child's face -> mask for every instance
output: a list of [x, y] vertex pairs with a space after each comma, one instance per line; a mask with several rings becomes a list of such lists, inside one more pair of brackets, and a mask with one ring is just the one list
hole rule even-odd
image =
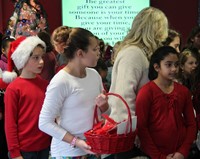
[[178, 72], [179, 68], [178, 58], [177, 55], [173, 54], [169, 54], [169, 55], [164, 58], [164, 59], [160, 61], [160, 66], [158, 66], [158, 64], [156, 69], [158, 73], [158, 78], [166, 79], [169, 80], [173, 80], [175, 79]]
[[178, 36], [177, 35], [174, 39], [169, 45], [170, 46], [174, 48], [175, 48], [178, 53], [181, 51], [179, 50], [180, 44], [180, 37]]
[[43, 58], [45, 54], [44, 49], [38, 46], [33, 50], [33, 51], [32, 55], [29, 58], [26, 64], [23, 69], [25, 69], [29, 74], [33, 74], [33, 75], [41, 73], [42, 69], [43, 69], [44, 63]]
[[10, 46], [11, 41], [10, 43], [8, 40], [7, 45], [5, 49], [2, 49], [2, 53], [7, 57], [7, 56]]
[[200, 49], [200, 33], [198, 33], [195, 37], [190, 40], [192, 41], [194, 46], [199, 49]]
[[194, 73], [198, 65], [197, 59], [193, 56], [192, 55], [188, 55], [187, 60], [184, 64], [185, 65], [181, 66], [181, 68], [186, 75], [190, 75]]
[[53, 44], [56, 51], [60, 54], [64, 53], [64, 48], [66, 47], [66, 43], [64, 42], [59, 42], [61, 43], [54, 41]]
[[90, 40], [90, 46], [89, 44], [87, 52], [84, 52], [83, 55], [83, 64], [87, 67], [95, 67], [97, 64], [97, 62], [99, 58], [100, 53], [99, 50], [99, 46], [96, 39], [93, 37], [91, 37]]

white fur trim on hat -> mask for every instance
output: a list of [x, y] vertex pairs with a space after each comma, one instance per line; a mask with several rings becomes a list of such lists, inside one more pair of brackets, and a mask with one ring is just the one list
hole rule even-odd
[[4, 71], [2, 74], [2, 78], [5, 83], [10, 83], [17, 77], [17, 73], [13, 71], [14, 72]]
[[3, 72], [1, 68], [0, 69], [0, 78], [2, 78], [2, 74]]
[[35, 36], [31, 36], [29, 37], [28, 37], [20, 43], [18, 47], [16, 49], [11, 56], [12, 59], [14, 63], [18, 70], [22, 69], [28, 60], [30, 56], [30, 55], [36, 46], [40, 44], [41, 45], [46, 49], [46, 45], [45, 44], [39, 37]]

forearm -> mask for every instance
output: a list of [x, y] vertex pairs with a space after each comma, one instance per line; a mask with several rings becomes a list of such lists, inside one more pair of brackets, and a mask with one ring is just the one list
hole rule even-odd
[[65, 142], [69, 143], [71, 147], [77, 147], [83, 150], [88, 153], [93, 153], [89, 150], [91, 150], [91, 146], [90, 146], [83, 140], [75, 136], [74, 136], [71, 134], [67, 132], [64, 137], [63, 140]]
[[70, 144], [75, 136], [74, 136], [68, 132], [67, 132], [63, 138], [62, 140], [65, 142], [69, 143]]
[[41, 112], [40, 116], [39, 117], [39, 129], [44, 132], [55, 138], [59, 140], [62, 140], [64, 137], [67, 131], [56, 123], [56, 121], [55, 117], [51, 116], [51, 114], [50, 113], [46, 114], [45, 112]]
[[108, 103], [105, 103], [105, 104], [100, 107], [99, 106], [101, 113], [104, 113], [108, 111], [109, 107]]

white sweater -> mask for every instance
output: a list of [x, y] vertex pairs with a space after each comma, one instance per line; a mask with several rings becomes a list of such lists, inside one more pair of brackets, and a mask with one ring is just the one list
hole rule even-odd
[[82, 139], [85, 139], [83, 133], [92, 128], [93, 122], [93, 116], [95, 105], [95, 98], [101, 93], [103, 88], [102, 83], [101, 77], [99, 75], [94, 69], [86, 68], [86, 74], [87, 74], [85, 78], [78, 78], [73, 76], [69, 74], [63, 70], [59, 71], [53, 78], [50, 83], [47, 89], [46, 95], [40, 115], [39, 120], [39, 127], [40, 129], [53, 137], [51, 145], [51, 151], [52, 157], [67, 156], [76, 156], [85, 155], [85, 152], [78, 148], [72, 149], [70, 145], [62, 140], [67, 131], [68, 132]]
[[[126, 48], [121, 50], [118, 54], [112, 70], [112, 79], [111, 86], [109, 92], [111, 92], [116, 93], [120, 95], [125, 99], [129, 106], [131, 111], [131, 116], [135, 115], [135, 104], [136, 96], [140, 88], [149, 81], [148, 78], [148, 74], [149, 62], [143, 51], [139, 48], [135, 46], [130, 46]], [[111, 108], [111, 117], [118, 122], [124, 120], [122, 119], [127, 119], [127, 112], [126, 108], [122, 102], [118, 99], [115, 97], [110, 96], [109, 99], [109, 104]]]

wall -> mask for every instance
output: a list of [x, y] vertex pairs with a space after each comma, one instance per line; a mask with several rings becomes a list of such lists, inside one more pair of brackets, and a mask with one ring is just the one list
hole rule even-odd
[[167, 0], [151, 0], [151, 5], [160, 9], [165, 13], [168, 18], [170, 27], [181, 33], [183, 39], [182, 39], [184, 44], [185, 43], [189, 34], [191, 30], [194, 26], [198, 25], [198, 0], [187, 1], [179, 0], [172, 0], [174, 1]]
[[[186, 39], [192, 28], [196, 25], [197, 25], [198, 17], [198, 0], [187, 1], [179, 0], [175, 0], [171, 1], [167, 0], [151, 0], [151, 5], [160, 9], [166, 14], [170, 23], [170, 27], [176, 30], [182, 34], [183, 39], [183, 43], [185, 43]], [[57, 27], [61, 25], [62, 24], [61, 13], [61, 0], [39, 0], [42, 4], [46, 11], [48, 15], [48, 19], [51, 33], [56, 27]], [[13, 11], [13, 5], [11, 1], [12, 0], [0, 0], [0, 31], [5, 33], [7, 22]]]

